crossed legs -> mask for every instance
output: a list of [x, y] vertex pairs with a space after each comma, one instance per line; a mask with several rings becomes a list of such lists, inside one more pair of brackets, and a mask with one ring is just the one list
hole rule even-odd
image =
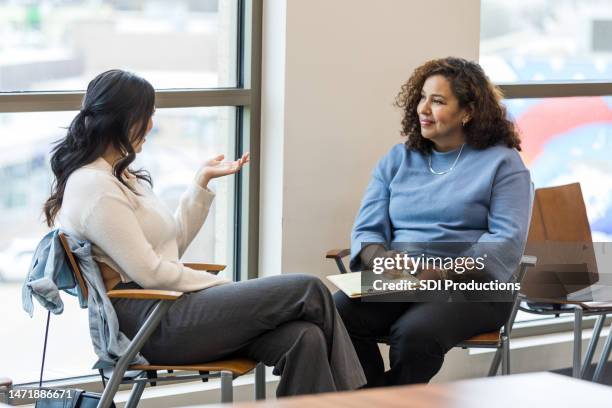
[[[151, 363], [166, 364], [181, 364], [198, 363], [236, 356], [248, 357], [275, 367], [275, 373], [282, 377], [276, 394], [280, 396], [360, 388], [366, 381], [348, 335], [334, 305], [330, 292], [320, 280], [312, 275], [297, 275], [276, 276], [232, 283], [185, 294], [173, 304], [157, 329], [142, 349], [142, 353]], [[119, 319], [121, 330], [129, 337], [133, 336], [148, 314], [148, 304], [138, 300], [116, 299], [113, 303]]]

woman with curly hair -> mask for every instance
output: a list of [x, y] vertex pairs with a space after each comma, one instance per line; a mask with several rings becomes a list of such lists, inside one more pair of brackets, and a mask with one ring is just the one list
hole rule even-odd
[[[530, 204], [530, 175], [519, 155], [520, 141], [513, 123], [507, 119], [499, 90], [490, 81], [477, 63], [458, 58], [449, 57], [430, 61], [417, 68], [401, 89], [395, 104], [403, 110], [402, 133], [407, 139], [405, 143], [394, 146], [375, 167], [352, 231], [351, 270], [371, 270], [374, 258], [395, 255], [397, 247], [410, 248], [409, 255], [418, 256], [422, 253], [459, 258], [485, 256], [484, 270], [462, 274], [433, 268], [422, 270], [417, 278], [440, 280], [510, 281], [520, 261], [527, 234]], [[445, 353], [455, 345], [475, 335], [500, 328], [512, 310], [510, 301], [480, 301], [362, 302], [337, 292], [334, 299], [351, 337], [365, 372], [369, 387], [428, 382], [441, 368]], [[385, 373], [376, 338], [389, 337], [390, 351], [390, 370]], [[484, 300], [471, 297], [466, 300]]]

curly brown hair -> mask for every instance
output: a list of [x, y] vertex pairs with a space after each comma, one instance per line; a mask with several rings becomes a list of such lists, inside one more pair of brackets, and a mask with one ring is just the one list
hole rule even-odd
[[450, 83], [452, 91], [458, 100], [460, 108], [470, 107], [471, 111], [471, 119], [463, 128], [467, 144], [478, 149], [482, 149], [502, 143], [510, 147], [521, 151], [519, 135], [514, 123], [506, 117], [506, 108], [501, 102], [503, 95], [500, 89], [491, 82], [479, 64], [462, 58], [449, 57], [440, 59], [431, 60], [417, 68], [407, 82], [403, 84], [394, 104], [404, 111], [402, 123], [401, 135], [407, 137], [406, 146], [424, 153], [430, 153], [433, 147], [433, 143], [421, 135], [420, 123], [417, 109], [421, 96], [422, 89], [426, 79], [434, 75], [443, 75]]

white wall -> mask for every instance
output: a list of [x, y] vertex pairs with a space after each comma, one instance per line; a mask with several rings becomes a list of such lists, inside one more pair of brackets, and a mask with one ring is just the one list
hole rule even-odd
[[477, 60], [479, 43], [479, 0], [439, 0], [432, 2], [405, 0], [265, 0], [264, 5], [264, 24], [261, 139], [262, 155], [260, 249], [260, 275], [302, 272], [323, 276], [336, 272], [333, 263], [324, 259], [324, 253], [331, 248], [348, 246], [350, 230], [371, 171], [376, 162], [392, 145], [400, 142], [400, 111], [393, 106], [394, 98], [415, 67], [429, 59], [451, 55]]

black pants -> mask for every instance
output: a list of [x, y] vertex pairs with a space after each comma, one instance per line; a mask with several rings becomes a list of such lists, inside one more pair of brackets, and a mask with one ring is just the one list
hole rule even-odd
[[[363, 302], [359, 299], [350, 299], [343, 292], [339, 291], [334, 294], [334, 300], [351, 338], [367, 379], [367, 387], [423, 383], [427, 383], [441, 368], [446, 352], [460, 342], [482, 333], [498, 329], [504, 324], [510, 313], [512, 304], [507, 302], [431, 302], [427, 303], [373, 302]], [[382, 358], [376, 340], [382, 337], [388, 337], [390, 348], [390, 370], [385, 372]]]

